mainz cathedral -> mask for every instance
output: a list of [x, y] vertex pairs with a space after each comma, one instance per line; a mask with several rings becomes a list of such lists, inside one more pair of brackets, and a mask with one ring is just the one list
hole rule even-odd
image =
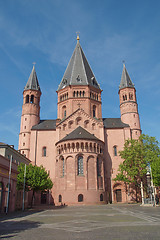
[[136, 90], [124, 65], [120, 82], [119, 89], [120, 112], [121, 114], [120, 118], [106, 118], [106, 116], [102, 116], [101, 97], [102, 90], [93, 73], [79, 42], [79, 36], [77, 36], [77, 43], [59, 86], [57, 86], [57, 119], [49, 120], [40, 119], [40, 107], [41, 89], [39, 84], [34, 65], [28, 80], [23, 92], [23, 100], [20, 131], [19, 138], [19, 151], [31, 160], [32, 164], [44, 166], [53, 182], [53, 188], [49, 191], [37, 195], [37, 201], [41, 202], [52, 203], [56, 205], [66, 204], [64, 205], [96, 204], [116, 202], [129, 202], [133, 200], [133, 196], [127, 192], [123, 183], [114, 181], [118, 170], [119, 164], [123, 161], [119, 155], [119, 151], [124, 149], [123, 148], [126, 139], [138, 139], [141, 133], [140, 122], [136, 97]]

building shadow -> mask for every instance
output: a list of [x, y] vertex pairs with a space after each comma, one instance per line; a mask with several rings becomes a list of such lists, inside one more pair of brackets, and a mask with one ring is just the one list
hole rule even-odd
[[15, 237], [16, 237], [16, 235], [22, 231], [28, 230], [31, 229], [37, 228], [42, 224], [39, 222], [35, 222], [26, 220], [18, 221], [9, 220], [1, 222], [0, 223], [0, 239], [9, 239]]

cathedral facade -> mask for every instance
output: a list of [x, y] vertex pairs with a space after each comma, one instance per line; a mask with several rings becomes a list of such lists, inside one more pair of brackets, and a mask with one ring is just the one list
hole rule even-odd
[[53, 188], [49, 193], [52, 200], [57, 205], [64, 203], [68, 205], [75, 204], [95, 204], [111, 202], [125, 202], [132, 201], [132, 195], [128, 194], [122, 182], [117, 183], [113, 180], [117, 173], [118, 167], [122, 160], [118, 152], [123, 149], [125, 140], [133, 138], [138, 139], [141, 133], [141, 130], [136, 95], [136, 91], [124, 64], [119, 88], [120, 110], [121, 114], [121, 118], [102, 118], [101, 99], [102, 90], [93, 73], [79, 42], [79, 37], [77, 37], [77, 44], [61, 81], [57, 90], [57, 119], [51, 120], [40, 120], [40, 103], [41, 91], [34, 66], [23, 92], [23, 99], [21, 123], [19, 138], [19, 151], [32, 161], [33, 164], [44, 166], [48, 172], [53, 182]]

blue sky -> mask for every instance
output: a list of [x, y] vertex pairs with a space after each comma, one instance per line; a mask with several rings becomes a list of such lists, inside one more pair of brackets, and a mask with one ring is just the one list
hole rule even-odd
[[127, 70], [137, 90], [137, 98], [139, 106], [140, 120], [143, 133], [155, 136], [160, 142], [160, 129], [159, 125], [160, 113], [160, 1], [156, 0], [131, 0], [91, 0], [29, 0], [0, 0], [0, 80], [1, 86], [0, 103], [0, 142], [14, 145], [18, 149], [18, 137], [20, 126], [20, 121], [22, 106], [22, 94], [32, 69], [32, 63], [36, 61], [36, 70], [42, 92], [41, 103], [41, 119], [56, 119], [57, 113], [57, 96], [56, 91], [63, 75], [70, 58], [76, 45], [76, 32], [80, 31], [80, 43], [92, 69], [103, 91], [102, 96], [102, 101], [103, 117], [120, 117], [118, 89], [120, 82], [123, 66], [122, 61], [125, 60]]

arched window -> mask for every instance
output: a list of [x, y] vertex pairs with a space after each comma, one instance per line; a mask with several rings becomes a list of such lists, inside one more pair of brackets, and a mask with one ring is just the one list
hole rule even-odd
[[117, 156], [117, 146], [114, 146], [114, 148], [113, 146], [114, 156]]
[[26, 101], [24, 102], [29, 103], [29, 95], [26, 95]]
[[34, 103], [34, 95], [31, 95], [31, 98], [30, 103]]
[[76, 120], [76, 125], [80, 125], [80, 121], [82, 120], [81, 117], [77, 117]]
[[73, 121], [69, 121], [68, 126], [69, 129], [72, 128], [73, 124]]
[[83, 91], [83, 98], [85, 95], [85, 91]]
[[78, 197], [78, 202], [83, 202], [83, 194], [79, 194]]
[[86, 129], [89, 123], [89, 120], [85, 120], [84, 122], [84, 126]]
[[93, 117], [96, 117], [96, 106], [94, 104], [93, 109]]
[[78, 156], [78, 167], [77, 165], [78, 169], [78, 175], [83, 175], [83, 156]]
[[62, 195], [59, 195], [59, 202], [62, 202]]
[[103, 194], [100, 194], [100, 201], [103, 201]]
[[133, 100], [133, 94], [131, 93], [129, 93], [129, 99], [132, 100]]
[[62, 118], [65, 118], [67, 114], [66, 110], [66, 106], [63, 106], [62, 109]]
[[45, 157], [46, 157], [46, 147], [43, 147], [42, 150], [42, 156]]
[[73, 97], [75, 97], [75, 93], [76, 94], [74, 90], [73, 95]]

